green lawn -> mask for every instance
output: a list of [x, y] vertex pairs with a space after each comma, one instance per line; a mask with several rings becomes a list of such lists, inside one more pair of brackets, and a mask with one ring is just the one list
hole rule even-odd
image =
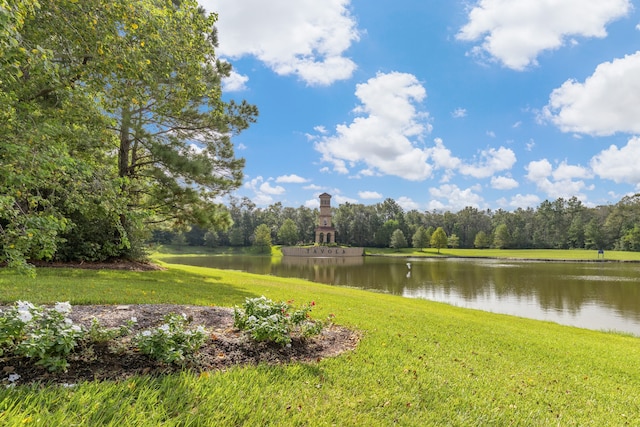
[[420, 426], [431, 425], [476, 426], [497, 425], [539, 426], [560, 425], [599, 426], [640, 425], [640, 340], [635, 337], [585, 330], [538, 321], [459, 308], [432, 302], [311, 283], [301, 280], [176, 265], [166, 271], [134, 272], [42, 269], [35, 280], [0, 271], [0, 300], [6, 303], [21, 299], [41, 303], [70, 300], [72, 304], [105, 303], [180, 303], [229, 306], [243, 302], [245, 297], [263, 295], [276, 300], [315, 301], [314, 318], [334, 313], [336, 323], [360, 330], [363, 338], [355, 351], [308, 365], [242, 367], [203, 375], [185, 373], [157, 378], [143, 377], [121, 382], [85, 383], [70, 387], [0, 387], [0, 426], [36, 425], [187, 426]]

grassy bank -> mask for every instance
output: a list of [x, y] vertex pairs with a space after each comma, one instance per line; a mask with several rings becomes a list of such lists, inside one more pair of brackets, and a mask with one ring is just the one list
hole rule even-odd
[[402, 256], [421, 257], [449, 257], [472, 258], [493, 258], [527, 260], [556, 260], [579, 261], [596, 261], [600, 260], [617, 261], [635, 261], [640, 262], [640, 252], [614, 251], [606, 251], [600, 256], [596, 250], [584, 250], [574, 249], [570, 250], [554, 249], [456, 249], [444, 248], [439, 251], [436, 249], [428, 248], [421, 250], [410, 248], [401, 249], [381, 248], [366, 248], [366, 255]]
[[640, 339], [632, 337], [566, 327], [554, 324], [459, 308], [432, 302], [322, 285], [299, 280], [185, 266], [171, 266], [167, 271], [135, 272], [41, 269], [34, 280], [0, 271], [0, 298], [4, 303], [20, 299], [41, 303], [69, 300], [72, 304], [175, 303], [230, 306], [241, 303], [245, 297], [263, 295], [275, 299], [316, 302], [314, 318], [334, 313], [337, 323], [361, 330], [363, 338], [355, 351], [309, 365], [243, 367], [201, 375], [186, 373], [158, 378], [138, 378], [122, 382], [85, 383], [70, 387], [0, 387], [0, 425], [57, 425], [216, 426], [295, 425], [326, 426], [523, 425], [530, 426], [567, 425], [640, 425], [640, 371]]

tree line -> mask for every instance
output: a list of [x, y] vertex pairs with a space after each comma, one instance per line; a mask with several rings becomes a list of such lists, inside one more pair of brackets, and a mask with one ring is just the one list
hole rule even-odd
[[[409, 247], [422, 248], [431, 247], [524, 249], [534, 248], [547, 249], [590, 249], [640, 251], [640, 194], [624, 197], [617, 204], [592, 207], [585, 206], [578, 198], [546, 200], [535, 208], [519, 208], [513, 211], [499, 210], [482, 210], [472, 207], [467, 207], [455, 213], [451, 212], [405, 210], [391, 198], [372, 205], [345, 203], [331, 209], [337, 244], [367, 247]], [[256, 230], [260, 227], [259, 242], [264, 242], [266, 232], [273, 243], [285, 245], [314, 242], [319, 210], [302, 206], [298, 208], [285, 207], [279, 202], [260, 209], [248, 198], [233, 198], [226, 208], [232, 221], [231, 227], [223, 232], [194, 227], [183, 233], [155, 231], [153, 240], [158, 243], [173, 243], [197, 246], [249, 246], [255, 244]]]

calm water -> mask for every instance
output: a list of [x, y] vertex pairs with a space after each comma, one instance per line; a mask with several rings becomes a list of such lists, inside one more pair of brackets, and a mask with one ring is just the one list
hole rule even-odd
[[382, 257], [344, 258], [309, 258], [287, 257], [272, 260], [266, 257], [226, 256], [168, 258], [167, 262], [237, 270], [286, 277], [296, 277], [322, 283], [380, 291], [412, 298], [421, 298], [448, 303], [457, 306], [557, 322], [563, 324], [598, 330], [613, 330], [627, 332], [640, 336], [640, 263], [576, 263], [522, 262], [498, 260], [442, 260], [413, 258], [399, 259]]

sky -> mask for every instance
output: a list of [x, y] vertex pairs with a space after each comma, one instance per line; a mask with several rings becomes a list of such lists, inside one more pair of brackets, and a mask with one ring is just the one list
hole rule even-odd
[[544, 200], [578, 197], [587, 207], [614, 203], [640, 189], [640, 0], [226, 0], [198, 0], [207, 11], [218, 13], [219, 58], [232, 63], [234, 71], [223, 83], [224, 99], [248, 100], [261, 111], [256, 124], [233, 139], [237, 155], [246, 159], [244, 184], [232, 195], [251, 199], [260, 208], [280, 201], [285, 206], [319, 207], [318, 194], [332, 194], [332, 207], [346, 202], [370, 205], [392, 198], [406, 210], [456, 212], [468, 206], [483, 210], [535, 208]]

